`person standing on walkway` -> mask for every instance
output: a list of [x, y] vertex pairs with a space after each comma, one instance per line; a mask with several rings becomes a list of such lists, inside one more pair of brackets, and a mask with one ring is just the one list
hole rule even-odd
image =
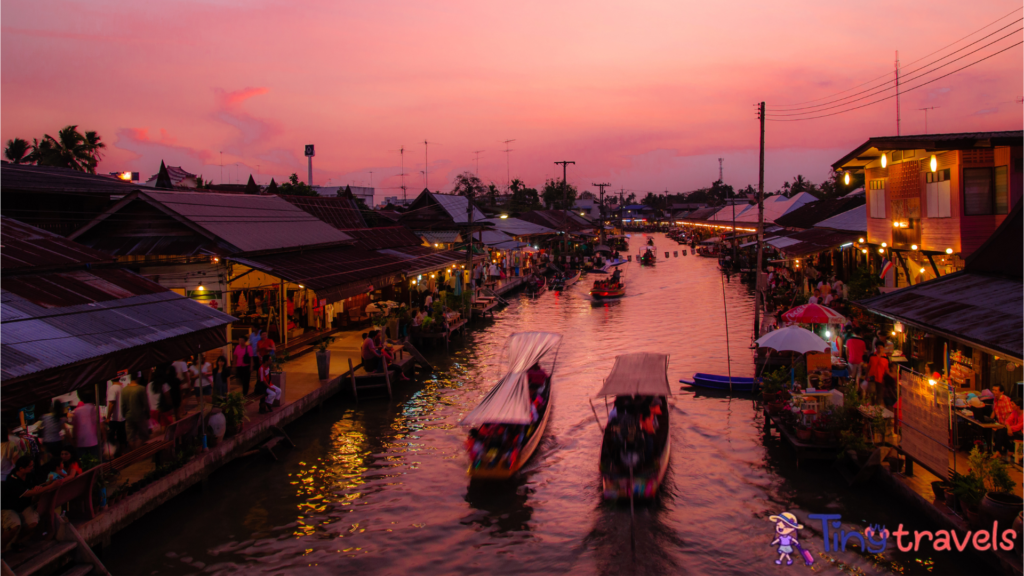
[[146, 389], [139, 385], [138, 381], [134, 376], [128, 386], [122, 392], [122, 398], [125, 414], [125, 426], [129, 445], [134, 448], [140, 445], [148, 439], [150, 431], [149, 427], [150, 415], [149, 399]]
[[215, 398], [225, 398], [228, 392], [228, 381], [230, 373], [226, 356], [220, 355], [216, 360], [213, 370], [213, 394]]
[[241, 386], [243, 395], [247, 396], [249, 392], [249, 382], [253, 361], [254, 351], [248, 341], [247, 336], [240, 336], [234, 350], [234, 360], [235, 374]]
[[122, 448], [127, 445], [127, 440], [125, 424], [121, 403], [122, 386], [120, 380], [112, 380], [110, 385], [107, 390], [107, 411], [106, 413], [110, 437], [112, 441], [118, 449]]
[[96, 406], [93, 402], [94, 398], [91, 392], [86, 393], [84, 389], [78, 392], [83, 402], [73, 411], [72, 420], [75, 443], [79, 454], [87, 453], [93, 455], [98, 461], [101, 457], [100, 446], [99, 412]]
[[61, 401], [56, 399], [52, 402], [50, 412], [42, 416], [42, 440], [48, 453], [54, 458], [58, 458], [63, 444], [63, 439], [60, 433], [66, 429], [66, 423], [64, 419], [64, 406]]
[[190, 368], [190, 375], [193, 382], [193, 391], [198, 401], [201, 395], [208, 396], [212, 394], [212, 366], [210, 362], [206, 361], [204, 355], [200, 354], [194, 357], [194, 360]]

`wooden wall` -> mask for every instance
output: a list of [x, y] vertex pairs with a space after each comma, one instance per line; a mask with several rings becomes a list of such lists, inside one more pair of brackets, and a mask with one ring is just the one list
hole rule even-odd
[[[926, 172], [922, 171], [920, 175], [920, 189], [922, 193], [922, 220], [921, 249], [926, 250], [943, 251], [947, 248], [953, 248], [954, 252], [960, 252], [960, 223], [962, 211], [961, 174], [959, 167], [961, 154], [957, 151], [950, 151], [936, 155], [938, 170], [950, 169], [950, 218], [927, 218], [927, 195], [922, 192], [926, 189]], [[930, 155], [926, 155], [925, 160], [930, 159]]]
[[883, 242], [891, 245], [892, 241], [892, 221], [891, 206], [888, 195], [888, 191], [886, 189], [885, 205], [886, 215], [886, 219], [876, 219], [871, 217], [870, 206], [870, 196], [871, 192], [869, 185], [870, 180], [879, 179], [887, 179], [889, 175], [889, 170], [878, 167], [865, 169], [865, 192], [868, 196], [865, 208], [867, 212], [867, 242], [878, 245]]

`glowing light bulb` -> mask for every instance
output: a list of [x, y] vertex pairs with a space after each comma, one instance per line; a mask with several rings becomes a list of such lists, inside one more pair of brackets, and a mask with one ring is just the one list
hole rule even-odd
[[881, 245], [882, 249], [883, 248], [887, 247], [887, 243], [886, 242], [882, 242]]
[[884, 250], [883, 248], [879, 248], [878, 251], [880, 254], [884, 254]]
[[953, 254], [953, 250], [952, 248], [948, 248], [945, 250], [946, 254], [950, 255]]
[[923, 268], [920, 268], [919, 272], [922, 274], [926, 273], [925, 272], [925, 268], [921, 267]]
[[861, 237], [861, 239], [860, 237], [858, 241], [859, 243], [863, 243], [865, 242], [865, 238]]
[[205, 289], [204, 285], [200, 284], [198, 287], [198, 291], [205, 291]]
[[898, 222], [893, 222], [894, 228], [898, 228], [900, 227], [900, 223]]
[[864, 254], [867, 254], [868, 252], [868, 250], [866, 249], [862, 249], [862, 253]]
[[888, 161], [887, 159], [887, 155], [883, 153], [882, 157], [881, 158], [881, 167], [886, 169]]
[[850, 184], [851, 178], [850, 173], [846, 172], [844, 176], [844, 184], [848, 186]]
[[918, 250], [918, 245], [914, 244], [910, 247], [915, 251]]
[[825, 337], [828, 338], [831, 336], [831, 332], [828, 330], [826, 330], [825, 333]]
[[933, 172], [933, 173], [937, 171], [937, 159], [935, 155], [932, 155], [930, 159], [930, 164], [929, 162], [931, 172]]

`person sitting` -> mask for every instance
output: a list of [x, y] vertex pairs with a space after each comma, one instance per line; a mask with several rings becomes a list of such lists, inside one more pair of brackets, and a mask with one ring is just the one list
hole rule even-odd
[[545, 384], [549, 375], [540, 367], [539, 363], [535, 363], [526, 373], [528, 383], [531, 393], [531, 398], [542, 393]]
[[69, 447], [65, 447], [61, 450], [59, 460], [55, 468], [47, 477], [47, 484], [59, 479], [72, 478], [83, 473], [73, 449]]
[[1005, 451], [1008, 456], [1013, 453], [1013, 439], [1021, 440], [1022, 436], [1022, 423], [1024, 419], [1021, 414], [1021, 410], [1005, 393], [1003, 385], [997, 383], [992, 385], [990, 389], [994, 399], [992, 409], [994, 416], [1004, 427], [996, 430], [993, 434], [993, 446], [997, 453]]
[[13, 469], [7, 479], [0, 483], [0, 503], [2, 503], [2, 542], [3, 550], [7, 551], [16, 541], [28, 540], [34, 533], [38, 525], [39, 517], [33, 502], [35, 496], [42, 491], [42, 487], [37, 486], [34, 480], [34, 461], [31, 455], [23, 455], [15, 463]]
[[374, 340], [377, 331], [373, 330], [368, 333], [363, 333], [363, 343], [361, 349], [361, 357], [364, 369], [368, 373], [372, 373], [378, 371], [380, 363], [381, 355], [377, 349]]

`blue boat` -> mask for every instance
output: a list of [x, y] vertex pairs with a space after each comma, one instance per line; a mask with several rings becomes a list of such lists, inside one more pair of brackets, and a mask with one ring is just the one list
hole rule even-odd
[[[700, 373], [695, 373], [692, 379], [680, 379], [678, 382], [698, 387], [730, 391], [730, 377], [726, 376]], [[732, 376], [731, 381], [731, 390], [734, 392], [755, 392], [759, 389], [760, 383], [758, 379]]]

